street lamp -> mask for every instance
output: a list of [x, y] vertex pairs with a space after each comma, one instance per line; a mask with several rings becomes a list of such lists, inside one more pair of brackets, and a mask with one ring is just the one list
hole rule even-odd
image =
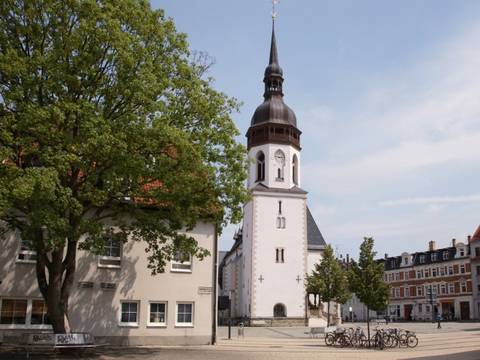
[[350, 320], [352, 323], [353, 321], [353, 310], [352, 306], [349, 306]]

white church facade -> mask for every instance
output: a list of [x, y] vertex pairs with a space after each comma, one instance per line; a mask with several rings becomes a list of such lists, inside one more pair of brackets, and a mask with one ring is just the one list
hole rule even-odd
[[307, 206], [307, 192], [301, 188], [301, 151], [300, 142], [301, 132], [298, 128], [295, 113], [283, 102], [283, 71], [279, 64], [275, 33], [273, 28], [269, 64], [265, 70], [264, 81], [265, 85], [264, 102], [256, 109], [246, 135], [248, 142], [248, 155], [251, 160], [247, 185], [251, 194], [250, 201], [244, 205], [244, 217], [242, 227], [235, 236], [235, 243], [220, 264], [220, 277], [221, 295], [230, 299], [228, 309], [221, 311], [220, 316], [247, 320], [253, 325], [287, 324], [292, 325], [305, 325], [309, 315], [309, 303], [305, 288], [305, 276], [321, 258], [325, 241]]

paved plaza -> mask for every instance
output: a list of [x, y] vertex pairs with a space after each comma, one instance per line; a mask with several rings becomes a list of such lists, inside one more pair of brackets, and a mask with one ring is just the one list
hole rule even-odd
[[[375, 360], [379, 359], [458, 360], [480, 360], [480, 323], [442, 323], [442, 329], [436, 329], [436, 324], [428, 323], [396, 323], [391, 326], [409, 329], [416, 332], [419, 339], [419, 344], [415, 349], [400, 348], [381, 350], [354, 349], [350, 348], [345, 349], [326, 347], [323, 338], [310, 338], [306, 333], [308, 328], [245, 328], [245, 337], [237, 337], [237, 328], [232, 328], [232, 340], [227, 340], [227, 327], [220, 327], [218, 344], [214, 346], [172, 347], [151, 347], [111, 348], [100, 349], [94, 354], [89, 354], [65, 356], [48, 354], [33, 354], [30, 359], [65, 359], [130, 360], [130, 359], [149, 360], [165, 359], [172, 360], [221, 360], [275, 360], [294, 359], [298, 360], [321, 359], [344, 359], [348, 360], [359, 359]], [[0, 347], [0, 359], [11, 360], [26, 358], [24, 353], [11, 350], [7, 347]]]

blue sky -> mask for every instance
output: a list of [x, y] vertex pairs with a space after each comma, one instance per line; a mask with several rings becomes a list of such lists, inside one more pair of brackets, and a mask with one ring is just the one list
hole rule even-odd
[[[309, 206], [324, 236], [340, 253], [356, 255], [363, 236], [374, 236], [378, 253], [395, 255], [405, 251], [425, 250], [429, 240], [436, 240], [439, 246], [447, 246], [453, 237], [463, 241], [480, 223], [480, 1], [444, 0], [389, 1], [383, 0], [282, 0], [278, 6], [278, 16], [276, 28], [280, 62], [285, 74], [285, 101], [296, 113], [299, 127], [302, 131], [302, 187], [309, 192]], [[158, 0], [152, 2], [153, 7], [165, 9], [167, 15], [173, 18], [179, 31], [187, 33], [192, 50], [207, 51], [216, 61], [210, 73], [215, 79], [215, 87], [243, 102], [241, 112], [232, 116], [243, 135], [238, 139], [245, 143], [244, 136], [255, 108], [262, 102], [262, 75], [267, 64], [271, 27], [271, 2], [267, 0]], [[221, 250], [230, 248], [235, 226], [225, 229], [220, 242]]]

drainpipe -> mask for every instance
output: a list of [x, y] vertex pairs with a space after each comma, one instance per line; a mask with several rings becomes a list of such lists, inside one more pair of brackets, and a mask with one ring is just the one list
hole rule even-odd
[[218, 297], [217, 299], [218, 273], [218, 226], [216, 223], [214, 226], [214, 232], [213, 257], [212, 283], [212, 332], [211, 344], [214, 345], [216, 344], [217, 328], [217, 305]]

